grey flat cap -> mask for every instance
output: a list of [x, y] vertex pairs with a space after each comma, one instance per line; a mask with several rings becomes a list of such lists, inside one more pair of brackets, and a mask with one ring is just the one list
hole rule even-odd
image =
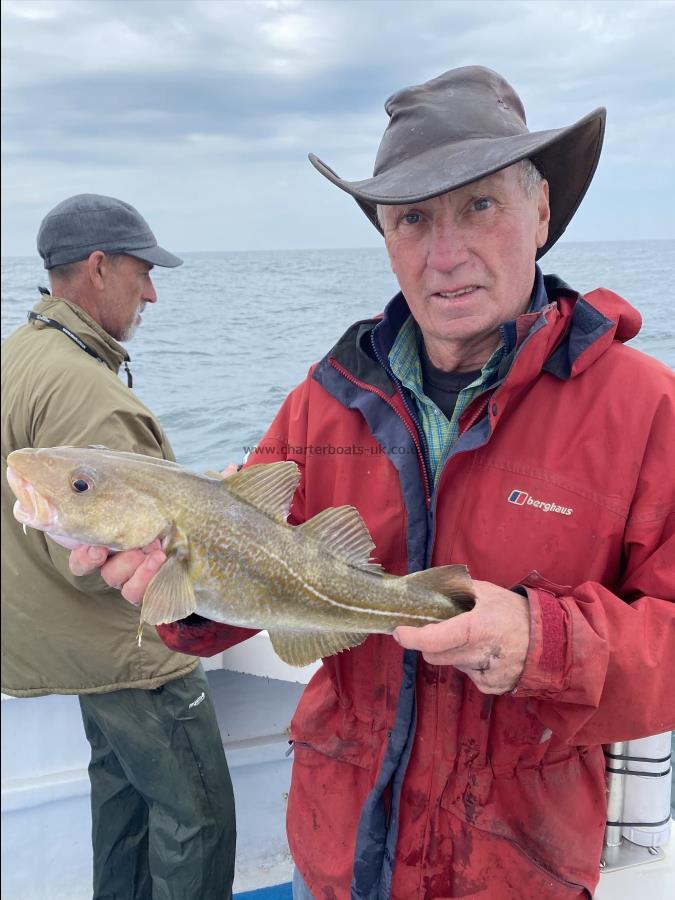
[[37, 248], [46, 269], [86, 259], [93, 251], [100, 250], [111, 254], [118, 253], [133, 256], [152, 264], [163, 267], [176, 267], [182, 265], [183, 260], [158, 246], [156, 238], [145, 220], [133, 206], [115, 198], [94, 194], [79, 194], [62, 201], [47, 214], [40, 225], [37, 237]]

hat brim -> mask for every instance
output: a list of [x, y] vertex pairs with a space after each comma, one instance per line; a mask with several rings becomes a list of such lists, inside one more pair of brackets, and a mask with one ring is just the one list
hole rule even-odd
[[537, 259], [548, 251], [562, 235], [588, 189], [597, 166], [604, 136], [606, 110], [601, 107], [566, 128], [495, 138], [477, 138], [431, 148], [368, 179], [350, 182], [343, 179], [313, 153], [309, 155], [310, 162], [327, 179], [352, 196], [376, 228], [383, 233], [377, 217], [376, 205], [400, 205], [425, 200], [452, 191], [527, 158], [532, 160], [550, 186], [550, 207], [551, 215], [547, 243], [537, 252]]
[[183, 260], [166, 250], [158, 246], [122, 251], [124, 254], [132, 256], [157, 266], [170, 268], [177, 267], [183, 264]]

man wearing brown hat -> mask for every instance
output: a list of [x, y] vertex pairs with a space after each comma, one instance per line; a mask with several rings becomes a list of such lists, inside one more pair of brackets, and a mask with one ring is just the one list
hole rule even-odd
[[[383, 236], [401, 291], [378, 317], [356, 323], [288, 397], [248, 464], [293, 458], [303, 473], [289, 521], [302, 523], [327, 507], [351, 504], [359, 508], [375, 544], [373, 555], [393, 575], [454, 563], [468, 564], [477, 596], [475, 609], [446, 622], [369, 637], [359, 647], [325, 659], [301, 698], [291, 729], [295, 753], [287, 823], [295, 866], [294, 897], [354, 900], [458, 898], [571, 900], [590, 896], [596, 884], [607, 813], [602, 744], [658, 733], [675, 726], [675, 498], [670, 451], [675, 433], [675, 383], [668, 369], [623, 344], [638, 332], [641, 317], [627, 302], [603, 288], [583, 297], [556, 276], [544, 276], [535, 262], [561, 236], [586, 191], [596, 168], [603, 136], [605, 112], [599, 109], [567, 128], [530, 133], [519, 97], [500, 75], [480, 67], [465, 67], [392, 95], [385, 106], [389, 117], [372, 178], [348, 183], [313, 155], [309, 159], [324, 176], [352, 196]], [[159, 627], [167, 645], [208, 656], [243, 638], [237, 628], [192, 619]], [[163, 554], [157, 552], [139, 566], [132, 554], [106, 562], [103, 575], [136, 601]], [[328, 442], [353, 451], [326, 455], [302, 451]], [[70, 562], [78, 572], [87, 569], [78, 550]]]
[[[2, 357], [2, 692], [19, 697], [77, 693], [91, 753], [90, 767], [93, 855], [93, 898], [125, 900], [177, 900], [230, 897], [233, 877], [235, 832], [232, 787], [206, 679], [198, 660], [170, 651], [153, 632], [137, 646], [138, 610], [120, 602], [98, 575], [76, 580], [69, 571], [67, 551], [34, 529], [24, 535], [12, 514], [14, 499], [6, 480], [6, 456], [24, 446], [85, 445], [94, 443], [168, 459], [175, 458], [162, 427], [131, 390], [128, 354], [119, 342], [131, 338], [146, 304], [158, 301], [150, 272], [154, 265], [176, 268], [183, 261], [159, 246], [147, 223], [131, 205], [110, 197], [87, 194], [67, 198], [45, 217], [38, 233], [38, 248], [51, 282], [23, 325], [5, 341]], [[128, 384], [116, 374], [124, 364]]]

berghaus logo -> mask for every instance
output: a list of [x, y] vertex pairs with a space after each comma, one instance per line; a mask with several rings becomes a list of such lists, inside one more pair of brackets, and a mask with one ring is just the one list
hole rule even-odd
[[574, 510], [570, 508], [556, 504], [552, 502], [536, 499], [523, 490], [512, 490], [507, 499], [509, 503], [519, 506], [530, 506], [541, 510], [546, 513], [551, 512], [568, 516], [572, 515]]

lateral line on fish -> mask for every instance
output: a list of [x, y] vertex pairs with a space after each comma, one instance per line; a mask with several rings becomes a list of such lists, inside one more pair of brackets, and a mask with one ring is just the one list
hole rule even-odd
[[[353, 606], [334, 600], [323, 594], [308, 584], [289, 566], [287, 562], [266, 548], [260, 545], [256, 545], [260, 551], [280, 563], [289, 573], [294, 578], [302, 584], [307, 590], [318, 598], [337, 608], [357, 612], [389, 617], [400, 614], [391, 610], [387, 611]], [[405, 612], [406, 617], [423, 621], [435, 623], [439, 621], [437, 618], [414, 613]]]

